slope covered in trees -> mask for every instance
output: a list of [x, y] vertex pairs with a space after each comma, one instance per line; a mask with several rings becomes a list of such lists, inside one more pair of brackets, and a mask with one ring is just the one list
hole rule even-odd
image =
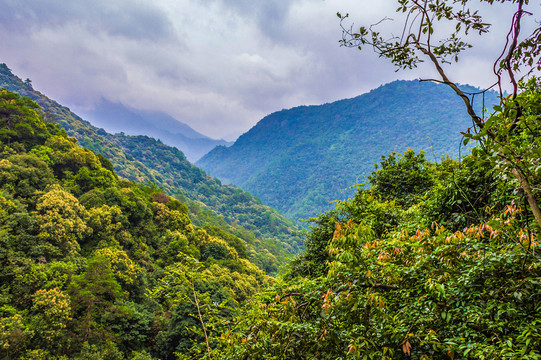
[[248, 251], [242, 240], [214, 226], [198, 227], [191, 222], [185, 205], [155, 187], [120, 179], [107, 159], [81, 147], [56, 124], [44, 121], [36, 103], [1, 88], [0, 93], [0, 325], [0, 359], [168, 359], [193, 358], [215, 346], [216, 340], [246, 300], [271, 282], [271, 278], [247, 259]]
[[[303, 106], [277, 112], [266, 117], [229, 147], [217, 147], [196, 164], [226, 183], [232, 183], [256, 195], [266, 204], [278, 209], [292, 219], [305, 218], [332, 207], [330, 202], [337, 199], [344, 199], [352, 195], [351, 185], [364, 182], [382, 155], [393, 151], [402, 152], [409, 148], [416, 150], [425, 150], [431, 159], [438, 159], [444, 154], [458, 155], [461, 137], [460, 131], [465, 131], [472, 126], [471, 119], [464, 115], [464, 107], [459, 98], [452, 96], [452, 91], [443, 85], [413, 81], [396, 81], [355, 98], [318, 106]], [[498, 102], [493, 92], [485, 95], [486, 106]], [[476, 108], [481, 109], [483, 97], [476, 96]], [[476, 91], [473, 87], [464, 86], [465, 91]]]
[[[517, 182], [490, 161], [491, 154], [478, 147], [460, 162], [449, 159], [434, 164], [412, 150], [385, 156], [369, 178], [370, 188], [357, 188], [355, 196], [317, 217], [305, 240], [306, 251], [291, 263], [286, 273], [275, 282], [247, 260], [247, 249], [240, 239], [213, 226], [197, 227], [189, 220], [187, 207], [158, 188], [119, 179], [108, 160], [81, 147], [57, 125], [43, 120], [32, 101], [1, 89], [0, 94], [1, 147], [0, 156], [0, 357], [11, 359], [289, 359], [326, 358], [537, 359], [541, 358], [541, 315], [539, 231]], [[513, 143], [516, 151], [540, 149], [539, 107], [541, 91], [534, 81], [515, 101], [525, 104], [523, 124], [512, 133], [524, 141]], [[538, 163], [529, 162], [536, 197], [541, 179]], [[501, 129], [510, 134], [504, 121]]]
[[254, 300], [237, 321], [237, 327], [225, 334], [222, 355], [228, 359], [541, 359], [541, 294], [539, 290], [541, 275], [541, 255], [539, 251], [539, 227], [532, 219], [522, 194], [516, 191], [517, 185], [484, 162], [480, 167], [476, 157], [468, 156], [460, 162], [448, 159], [438, 164], [428, 162], [423, 154], [416, 154], [410, 150], [403, 155], [393, 154], [384, 158], [379, 169], [371, 175], [370, 189], [358, 188], [353, 199], [337, 203], [336, 208], [318, 216], [306, 239], [306, 251], [292, 263], [287, 274]]
[[169, 195], [181, 199], [187, 203], [192, 221], [199, 226], [208, 225], [217, 227], [243, 239], [247, 245], [250, 258], [269, 273], [275, 273], [281, 265], [286, 264], [286, 259], [299, 251], [302, 246], [297, 226], [273, 209], [264, 205], [254, 196], [235, 187], [224, 185], [187, 161], [183, 153], [175, 148], [167, 146], [161, 142], [145, 136], [128, 136], [121, 134], [113, 135], [95, 127], [72, 112], [34, 89], [12, 73], [5, 64], [0, 64], [0, 86], [35, 100], [43, 109], [45, 118], [59, 124], [84, 147], [104, 156], [112, 162], [116, 173], [123, 178], [138, 182], [156, 184]]

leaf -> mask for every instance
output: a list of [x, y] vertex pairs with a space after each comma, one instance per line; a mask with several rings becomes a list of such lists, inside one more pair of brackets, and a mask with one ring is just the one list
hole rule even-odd
[[412, 346], [411, 345], [409, 341], [406, 341], [406, 342], [402, 344], [402, 348], [403, 352], [409, 356], [410, 355]]

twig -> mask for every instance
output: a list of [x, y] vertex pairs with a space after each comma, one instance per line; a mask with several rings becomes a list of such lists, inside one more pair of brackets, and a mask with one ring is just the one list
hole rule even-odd
[[195, 287], [192, 283], [192, 287], [195, 303], [197, 308], [198, 314], [203, 330], [205, 338], [208, 355], [208, 359], [211, 360], [211, 355], [209, 342], [205, 325], [201, 314], [198, 300], [196, 295], [195, 288]]

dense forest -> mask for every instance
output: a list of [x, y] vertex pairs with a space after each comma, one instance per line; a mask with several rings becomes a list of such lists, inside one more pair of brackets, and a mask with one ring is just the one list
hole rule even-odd
[[[519, 186], [506, 169], [494, 165], [489, 142], [459, 160], [428, 161], [425, 153], [409, 150], [384, 156], [369, 178], [369, 188], [358, 187], [354, 197], [315, 217], [305, 240], [306, 250], [286, 267], [280, 277], [272, 279], [247, 259], [247, 248], [241, 239], [216, 227], [198, 227], [190, 221], [187, 205], [152, 186], [120, 179], [107, 159], [83, 148], [59, 126], [43, 118], [35, 102], [3, 89], [0, 94], [0, 111], [2, 123], [0, 245], [0, 357], [7, 359], [346, 359], [541, 359], [541, 255], [537, 249], [539, 228]], [[533, 78], [515, 100], [523, 105], [523, 119], [514, 129], [511, 147], [527, 163], [536, 197], [541, 179], [539, 160], [541, 85]], [[505, 115], [513, 112], [514, 101], [500, 106], [489, 124], [492, 131], [508, 128]]]
[[57, 125], [44, 119], [36, 103], [2, 88], [0, 95], [1, 148], [0, 159], [0, 359], [149, 359], [155, 357], [162, 359], [192, 358], [217, 342], [216, 336], [227, 328], [243, 302], [273, 281], [270, 277], [248, 260], [247, 248], [241, 239], [214, 226], [199, 227], [190, 222], [188, 207], [155, 187], [120, 179], [108, 159], [81, 147]]
[[236, 328], [225, 333], [225, 358], [241, 359], [541, 359], [541, 255], [538, 250], [540, 225], [535, 208], [541, 187], [541, 82], [534, 78], [526, 82], [519, 82], [520, 91], [504, 100], [484, 122], [484, 128], [476, 134], [466, 134], [465, 143], [473, 139], [481, 142], [470, 153], [458, 160], [448, 158], [436, 163], [428, 161], [425, 153], [410, 151], [385, 155], [370, 176], [368, 188], [358, 187], [353, 198], [338, 202], [335, 208], [316, 217], [305, 242], [306, 251], [293, 262], [277, 282], [255, 298], [250, 306], [240, 317]]
[[[125, 360], [394, 359], [443, 360], [468, 359], [541, 359], [541, 101], [541, 39], [540, 23], [524, 39], [520, 33], [527, 0], [484, 1], [486, 6], [514, 8], [506, 43], [493, 68], [499, 103], [485, 113], [465, 90], [449, 79], [447, 65], [471, 45], [461, 39], [469, 33], [486, 34], [490, 27], [468, 1], [398, 0], [398, 12], [404, 14], [403, 37], [388, 36], [377, 28], [385, 21], [357, 30], [347, 24], [349, 15], [337, 13], [344, 34], [340, 44], [360, 50], [367, 46], [400, 69], [412, 69], [425, 60], [435, 68], [439, 78], [430, 80], [449, 87], [452, 96], [460, 99], [470, 119], [459, 140], [470, 151], [458, 157], [438, 157], [414, 147], [381, 153], [363, 185], [351, 183], [353, 194], [349, 199], [334, 201], [334, 207], [311, 218], [302, 245], [294, 224], [241, 189], [224, 185], [187, 162], [182, 152], [146, 136], [112, 135], [97, 129], [15, 77], [4, 64], [0, 66], [0, 360]], [[298, 163], [323, 161], [323, 152], [315, 150], [349, 143], [347, 131], [334, 143], [299, 143], [295, 151], [304, 156], [289, 171], [300, 178]], [[285, 126], [282, 139], [288, 135], [284, 112], [270, 116], [263, 124]], [[302, 130], [311, 109], [302, 107], [303, 116], [295, 119], [296, 132]], [[503, 94], [503, 77], [509, 78], [511, 94]], [[263, 178], [278, 190], [283, 187], [270, 175]], [[388, 133], [395, 123], [380, 122], [381, 132]], [[237, 168], [239, 176], [246, 176], [246, 169]], [[335, 127], [332, 121], [320, 131]], [[301, 196], [293, 188], [289, 196]], [[419, 129], [427, 131], [418, 117]]]
[[167, 194], [183, 201], [187, 204], [191, 220], [198, 226], [213, 226], [239, 237], [246, 243], [250, 259], [267, 272], [273, 274], [295, 254], [301, 250], [302, 244], [299, 227], [272, 208], [264, 205], [252, 195], [236, 187], [223, 185], [220, 181], [207, 175], [204, 171], [189, 163], [182, 152], [159, 141], [145, 136], [127, 136], [121, 133], [113, 135], [95, 127], [72, 112], [34, 89], [12, 73], [5, 64], [0, 64], [0, 86], [36, 101], [43, 109], [45, 118], [60, 125], [83, 146], [105, 157], [111, 161], [117, 174], [123, 178], [138, 182], [156, 184]]
[[402, 154], [391, 154], [383, 159], [379, 167], [370, 177], [370, 189], [358, 188], [353, 199], [337, 203], [336, 208], [318, 216], [306, 240], [306, 251], [294, 261], [281, 279], [259, 296], [240, 318], [236, 329], [226, 333], [228, 358], [238, 359], [541, 359], [541, 255], [539, 251], [538, 227], [528, 213], [523, 197], [510, 180], [477, 162], [475, 156], [468, 156], [459, 161], [448, 159], [436, 164], [427, 161], [424, 153], [416, 154], [410, 150]]
[[[445, 155], [455, 157], [468, 151], [461, 147], [461, 132], [471, 126], [471, 121], [466, 114], [464, 104], [446, 85], [414, 81], [396, 81], [354, 98], [317, 106], [302, 106], [270, 114], [237, 140], [231, 147], [218, 146], [195, 164], [227, 183], [237, 185], [259, 197], [264, 203], [277, 209], [293, 220], [304, 219], [333, 207], [331, 202], [338, 199], [345, 199], [353, 195], [352, 185], [366, 182], [367, 178], [382, 155], [393, 151], [402, 152], [409, 148], [426, 151], [428, 156], [435, 161]], [[476, 96], [474, 108], [482, 113], [483, 106], [489, 108], [498, 101], [495, 91]], [[470, 86], [460, 86], [465, 92], [474, 93], [480, 91]]]

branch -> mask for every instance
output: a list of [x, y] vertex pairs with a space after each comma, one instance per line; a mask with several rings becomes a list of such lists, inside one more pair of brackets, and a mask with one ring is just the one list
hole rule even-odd
[[484, 124], [481, 120], [481, 118], [476, 114], [468, 97], [456, 84], [450, 81], [438, 60], [434, 54], [430, 51], [422, 46], [416, 38], [415, 39], [416, 48], [429, 57], [432, 62], [436, 68], [437, 71], [440, 75], [444, 83], [451, 87], [455, 92], [459, 96], [462, 98], [466, 106], [468, 114], [469, 114], [473, 121], [479, 128], [483, 128]]
[[359, 284], [360, 287], [369, 288], [373, 288], [382, 289], [386, 291], [397, 290], [401, 288], [397, 285], [391, 285], [380, 283], [375, 283], [373, 284]]
[[511, 65], [511, 61], [512, 57], [517, 45], [518, 37], [520, 33], [521, 23], [521, 18], [523, 14], [523, 4], [524, 0], [519, 0], [519, 7], [513, 18], [512, 28], [513, 30], [513, 37], [505, 62], [508, 74], [513, 85], [513, 99], [515, 99], [517, 95], [518, 91], [518, 85], [515, 78]]
[[434, 82], [442, 84], [449, 85], [449, 83], [441, 80], [435, 79], [419, 79], [419, 82]]
[[193, 284], [192, 285], [193, 294], [198, 313], [199, 319], [201, 323], [203, 330], [205, 338], [208, 356], [208, 359], [211, 360], [211, 355], [209, 342], [206, 329], [200, 310], [199, 303], [197, 299], [195, 288]]
[[525, 194], [527, 200], [533, 214], [538, 224], [541, 226], [541, 209], [540, 209], [534, 194], [528, 181], [527, 178], [521, 170], [517, 167], [513, 165], [511, 171], [515, 176], [519, 182], [520, 186], [523, 190]]

